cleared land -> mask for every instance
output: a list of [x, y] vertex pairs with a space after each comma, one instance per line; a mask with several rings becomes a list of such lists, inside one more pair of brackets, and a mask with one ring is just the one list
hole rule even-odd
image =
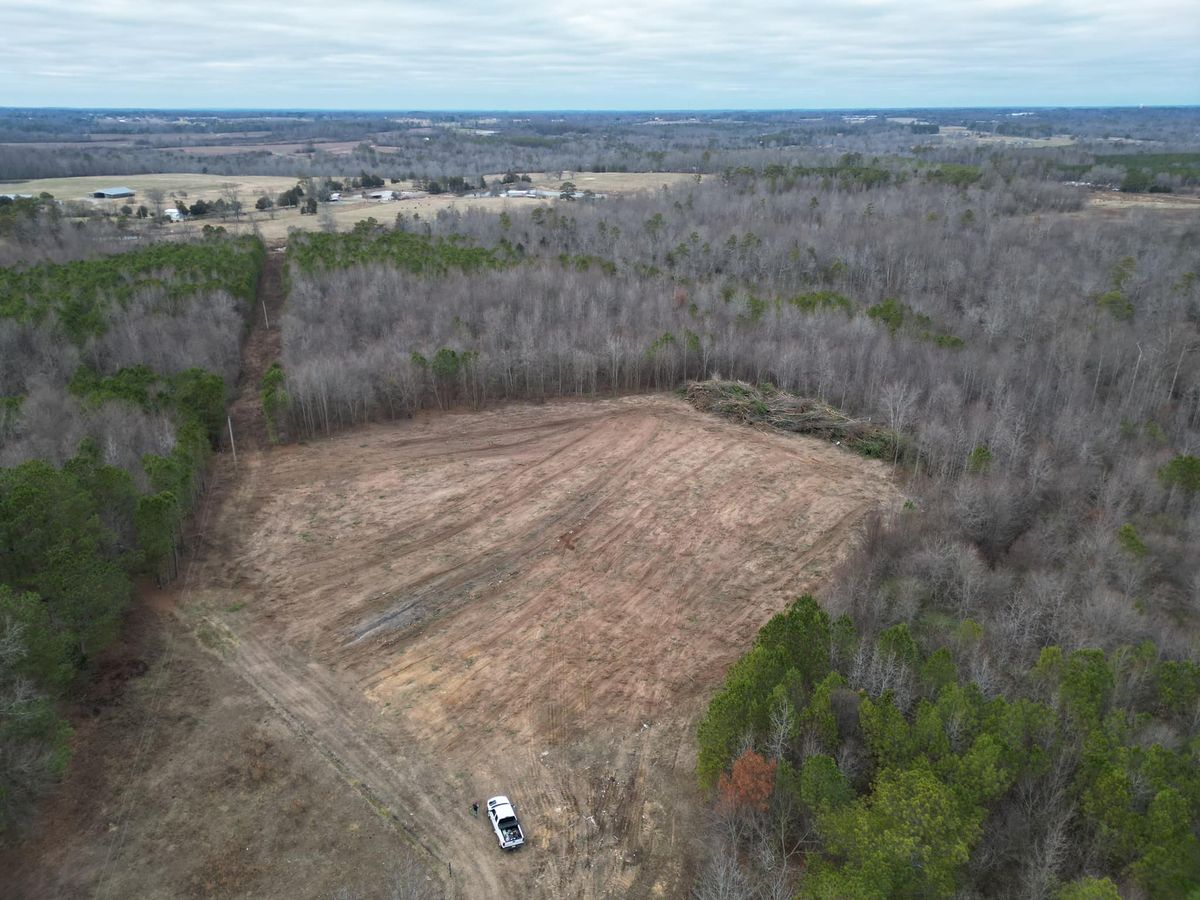
[[192, 619], [177, 619], [161, 594], [153, 590], [140, 599], [120, 643], [106, 654], [88, 688], [71, 711], [76, 754], [64, 782], [47, 803], [26, 842], [0, 853], [0, 894], [8, 900], [71, 898], [171, 900], [178, 898], [283, 897], [382, 897], [393, 879], [409, 875], [417, 857], [312, 746], [305, 745], [252, 687], [203, 648], [215, 639]]
[[[818, 581], [850, 548], [863, 516], [896, 498], [886, 467], [814, 440], [757, 431], [697, 412], [674, 397], [638, 397], [423, 417], [403, 426], [375, 427], [315, 443], [242, 454], [239, 473], [222, 457], [223, 480], [187, 592], [173, 598], [186, 617], [197, 617], [227, 663], [254, 685], [295, 731], [336, 765], [383, 814], [431, 854], [459, 896], [678, 896], [697, 853], [687, 823], [694, 823], [694, 725], [707, 697], [765, 620]], [[517, 855], [501, 855], [484, 821], [471, 818], [470, 803], [497, 792], [513, 797], [527, 826], [531, 845]]]
[[1077, 139], [1070, 135], [1056, 135], [1044, 138], [1018, 135], [1006, 135], [973, 131], [963, 126], [942, 126], [939, 134], [942, 139], [949, 141], [966, 141], [987, 144], [1001, 144], [1025, 147], [1058, 147], [1069, 146], [1075, 143]]
[[1104, 210], [1145, 209], [1170, 213], [1200, 213], [1200, 197], [1177, 194], [1141, 194], [1114, 192], [1092, 194], [1088, 203], [1093, 209]]

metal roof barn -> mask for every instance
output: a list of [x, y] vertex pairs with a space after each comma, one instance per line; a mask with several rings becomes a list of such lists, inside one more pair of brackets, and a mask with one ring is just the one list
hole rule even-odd
[[131, 198], [135, 196], [135, 192], [130, 188], [122, 186], [117, 186], [98, 190], [92, 193], [92, 197], [98, 199], [108, 199]]

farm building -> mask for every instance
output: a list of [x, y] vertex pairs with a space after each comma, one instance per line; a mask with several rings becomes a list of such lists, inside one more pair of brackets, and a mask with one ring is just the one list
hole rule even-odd
[[122, 186], [118, 186], [97, 190], [90, 195], [96, 199], [115, 199], [132, 198], [136, 195], [132, 189]]

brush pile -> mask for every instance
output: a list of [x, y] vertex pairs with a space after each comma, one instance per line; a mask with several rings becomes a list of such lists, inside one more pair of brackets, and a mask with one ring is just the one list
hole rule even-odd
[[890, 430], [863, 420], [854, 419], [830, 406], [813, 399], [801, 397], [779, 390], [770, 385], [753, 386], [743, 382], [709, 380], [689, 382], [684, 389], [684, 398], [699, 410], [709, 412], [746, 424], [767, 426], [779, 430], [814, 436], [837, 442], [865, 456], [876, 458], [892, 458], [896, 447], [896, 435]]

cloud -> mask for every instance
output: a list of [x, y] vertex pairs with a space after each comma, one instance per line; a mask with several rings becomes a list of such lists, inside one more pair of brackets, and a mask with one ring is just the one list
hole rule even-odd
[[469, 0], [446, 0], [442, 3], [291, 0], [168, 2], [145, 0], [0, 0], [0, 27], [7, 39], [0, 61], [0, 104], [183, 107], [492, 108], [601, 108], [832, 107], [1019, 104], [1036, 105], [1182, 104], [1200, 102], [1200, 22], [1192, 0], [1026, 2], [1022, 0], [815, 0], [811, 2], [664, 0], [573, 6], [536, 0], [506, 7]]

